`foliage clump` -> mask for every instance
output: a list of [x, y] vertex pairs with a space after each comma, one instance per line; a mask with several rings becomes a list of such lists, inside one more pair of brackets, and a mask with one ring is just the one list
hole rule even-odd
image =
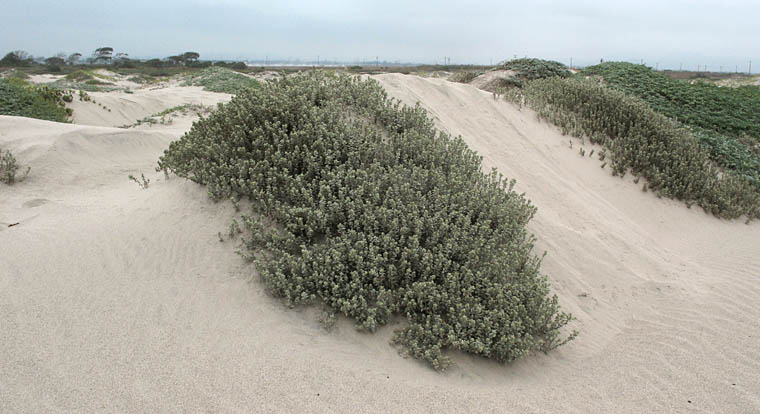
[[464, 83], [469, 83], [476, 78], [484, 73], [484, 71], [472, 70], [465, 71], [459, 71], [454, 73], [450, 76], [448, 80], [453, 82]]
[[185, 86], [201, 86], [207, 91], [223, 93], [236, 94], [245, 89], [258, 87], [260, 82], [245, 75], [224, 67], [215, 66], [207, 68], [195, 73], [189, 74], [182, 85]]
[[0, 78], [0, 115], [7, 115], [27, 117], [60, 122], [68, 122], [71, 113], [70, 109], [65, 107], [65, 103], [71, 101], [72, 97], [71, 92], [43, 86], [33, 86], [20, 79], [10, 78]]
[[516, 72], [518, 78], [528, 81], [530, 80], [557, 77], [568, 78], [571, 74], [566, 66], [559, 62], [534, 58], [518, 58], [501, 63], [497, 69], [504, 70], [511, 70]]
[[584, 75], [601, 76], [606, 84], [613, 88], [637, 97], [645, 101], [657, 112], [688, 126], [701, 143], [708, 151], [712, 160], [730, 173], [747, 180], [760, 189], [760, 86], [743, 86], [735, 88], [720, 87], [706, 82], [690, 82], [671, 78], [646, 66], [620, 62], [609, 62], [587, 68], [583, 71]]
[[323, 302], [330, 321], [336, 311], [355, 319], [359, 328], [372, 332], [396, 315], [406, 318], [406, 325], [397, 330], [393, 340], [409, 354], [443, 370], [450, 362], [444, 350], [457, 349], [507, 363], [535, 350], [549, 351], [575, 336], [561, 337], [560, 330], [572, 317], [560, 311], [556, 296], [550, 296], [548, 280], [539, 271], [540, 259], [532, 254], [534, 239], [524, 228], [536, 211], [527, 199], [513, 190], [514, 181], [508, 181], [495, 172], [483, 174], [480, 157], [461, 140], [437, 131], [421, 107], [406, 107], [390, 99], [376, 81], [318, 71], [269, 82], [256, 89], [247, 89], [193, 126], [181, 139], [172, 143], [159, 160], [159, 168], [205, 185], [212, 199], [250, 199], [255, 214], [244, 217], [244, 254], [254, 260], [266, 287], [292, 305]]
[[608, 85], [640, 98], [650, 104], [654, 110], [685, 124], [735, 136], [746, 135], [755, 138], [760, 143], [760, 87], [752, 86], [743, 86], [735, 88], [722, 87], [706, 82], [690, 82], [671, 78], [646, 66], [622, 62], [608, 62], [583, 69], [583, 75], [600, 75]]
[[592, 79], [570, 78], [551, 78], [530, 81], [520, 93], [512, 94], [513, 98], [525, 99], [525, 103], [535, 109], [540, 116], [559, 126], [564, 133], [579, 137], [588, 137], [592, 143], [602, 144], [610, 153], [610, 163], [613, 173], [623, 175], [629, 171], [647, 179], [647, 188], [656, 191], [658, 195], [682, 200], [689, 205], [695, 203], [718, 217], [735, 218], [745, 215], [750, 219], [760, 217], [760, 191], [750, 180], [730, 174], [724, 174], [722, 169], [711, 160], [708, 152], [700, 143], [693, 133], [676, 122], [654, 111], [646, 102], [617, 90], [611, 89]]

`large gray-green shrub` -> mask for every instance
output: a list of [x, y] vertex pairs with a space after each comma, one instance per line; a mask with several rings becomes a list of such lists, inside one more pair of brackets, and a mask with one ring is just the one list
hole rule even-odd
[[376, 81], [316, 72], [262, 84], [260, 88], [244, 90], [172, 144], [159, 161], [159, 167], [207, 186], [212, 199], [249, 199], [255, 213], [276, 224], [271, 231], [249, 216], [243, 221], [251, 236], [245, 239], [245, 253], [254, 259], [267, 288], [293, 305], [321, 302], [331, 310], [355, 318], [360, 328], [372, 332], [398, 314], [406, 320], [393, 339], [411, 355], [425, 360], [442, 370], [451, 362], [443, 353], [448, 347], [506, 362], [536, 350], [548, 351], [570, 339], [559, 334], [572, 316], [560, 311], [556, 296], [550, 296], [547, 280], [539, 271], [540, 259], [532, 254], [534, 238], [524, 228], [536, 210], [525, 197], [513, 191], [513, 184], [496, 173], [481, 173], [481, 158], [460, 140], [437, 131], [421, 107], [404, 107], [389, 98]]

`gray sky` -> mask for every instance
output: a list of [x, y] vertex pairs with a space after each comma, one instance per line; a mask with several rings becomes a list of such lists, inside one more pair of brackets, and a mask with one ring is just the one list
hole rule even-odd
[[572, 56], [576, 64], [598, 63], [599, 59], [637, 61], [643, 59], [648, 65], [664, 67], [696, 69], [697, 64], [709, 64], [709, 70], [734, 69], [737, 64], [745, 70], [750, 58], [760, 71], [760, 0], [707, 1], [699, 0], [620, 0], [595, 1], [589, 0], [441, 1], [387, 0], [383, 1], [339, 0], [310, 1], [176, 0], [159, 1], [135, 0], [96, 1], [76, 0], [3, 0], [0, 30], [0, 54], [21, 48], [34, 55], [51, 56], [58, 52], [79, 52], [88, 57], [96, 47], [110, 46], [133, 57], [164, 57], [190, 50], [199, 52], [202, 59], [281, 58], [359, 60], [375, 60], [429, 62], [442, 62], [445, 55], [451, 57], [453, 63], [494, 63], [516, 55], [555, 59], [568, 64]]

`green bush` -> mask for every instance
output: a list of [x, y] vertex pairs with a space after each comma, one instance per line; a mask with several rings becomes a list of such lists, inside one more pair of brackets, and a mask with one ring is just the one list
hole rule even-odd
[[20, 79], [9, 78], [11, 79], [0, 79], [0, 115], [7, 115], [28, 117], [59, 122], [67, 122], [72, 112], [65, 105], [64, 100], [70, 98], [70, 92], [51, 88], [44, 86], [33, 86]]
[[185, 86], [202, 86], [206, 91], [234, 94], [248, 88], [254, 88], [259, 86], [259, 82], [245, 75], [223, 67], [210, 67], [188, 75], [182, 85]]
[[569, 77], [571, 73], [565, 65], [559, 62], [532, 58], [520, 58], [511, 60], [501, 63], [497, 69], [506, 70], [511, 70], [515, 71], [520, 79], [526, 80], [530, 80], [554, 77]]
[[205, 185], [212, 199], [250, 200], [254, 214], [244, 217], [244, 255], [254, 260], [267, 288], [291, 305], [320, 302], [327, 307], [328, 322], [338, 312], [356, 319], [359, 328], [370, 332], [388, 323], [395, 314], [404, 317], [407, 323], [397, 330], [393, 340], [408, 353], [442, 370], [451, 362], [443, 353], [449, 347], [507, 363], [535, 350], [548, 351], [573, 338], [559, 335], [572, 316], [560, 311], [556, 296], [549, 296], [549, 283], [539, 270], [541, 260], [532, 254], [534, 239], [524, 228], [536, 209], [496, 172], [482, 174], [480, 157], [460, 139], [438, 132], [421, 107], [409, 108], [389, 99], [376, 81], [318, 71], [266, 83], [259, 88], [245, 90], [192, 127], [180, 140], [172, 142], [159, 161], [159, 168]]
[[[549, 120], [560, 127], [563, 132], [579, 137], [588, 137], [592, 142], [604, 145], [610, 152], [613, 173], [623, 175], [630, 170], [634, 175], [646, 177], [648, 188], [656, 190], [659, 195], [684, 200], [688, 205], [695, 203], [719, 217], [734, 218], [745, 215], [750, 219], [760, 217], [760, 191], [748, 180], [724, 173], [711, 160], [708, 152], [690, 131], [664, 116], [655, 112], [646, 102], [617, 90], [610, 89], [592, 79], [573, 78], [569, 79], [553, 78], [532, 81], [527, 84], [523, 91], [526, 103], [537, 111], [540, 116]], [[751, 164], [739, 168], [752, 169]]]

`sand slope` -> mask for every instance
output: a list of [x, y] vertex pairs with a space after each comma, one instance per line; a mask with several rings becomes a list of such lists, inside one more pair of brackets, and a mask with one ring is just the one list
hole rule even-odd
[[[409, 103], [420, 101], [447, 131], [464, 135], [469, 145], [484, 156], [484, 163], [515, 179], [540, 210], [530, 227], [539, 236], [538, 253], [548, 251], [544, 266], [564, 307], [578, 316], [579, 339], [548, 356], [536, 355], [506, 367], [477, 358], [455, 355], [456, 365], [442, 375], [415, 361], [402, 359], [388, 343], [392, 326], [374, 335], [359, 334], [344, 320], [331, 333], [321, 329], [312, 310], [289, 310], [266, 294], [250, 268], [234, 253], [234, 242], [219, 243], [217, 235], [235, 214], [229, 203], [211, 204], [200, 185], [153, 171], [157, 156], [182, 132], [178, 124], [130, 129], [60, 124], [0, 115], [0, 147], [12, 149], [22, 164], [33, 166], [28, 180], [12, 187], [0, 185], [0, 412], [79, 411], [249, 411], [568, 412], [760, 412], [760, 323], [760, 276], [760, 225], [721, 221], [670, 200], [662, 200], [599, 168], [599, 162], [581, 157], [554, 128], [538, 122], [532, 112], [515, 107], [469, 85], [402, 75], [377, 76], [391, 94]], [[134, 105], [114, 95], [102, 98], [113, 111], [92, 123], [117, 126]], [[145, 191], [125, 177], [143, 172], [152, 182]], [[201, 93], [182, 88], [188, 99], [205, 99]]]
[[229, 100], [230, 95], [204, 91], [201, 87], [182, 87], [174, 86], [172, 87], [135, 89], [133, 93], [117, 92], [88, 92], [93, 101], [82, 101], [76, 94], [72, 103], [68, 105], [74, 110], [72, 122], [78, 124], [116, 127], [126, 125], [130, 125], [141, 119], [156, 114], [173, 107], [186, 104], [212, 105]]

